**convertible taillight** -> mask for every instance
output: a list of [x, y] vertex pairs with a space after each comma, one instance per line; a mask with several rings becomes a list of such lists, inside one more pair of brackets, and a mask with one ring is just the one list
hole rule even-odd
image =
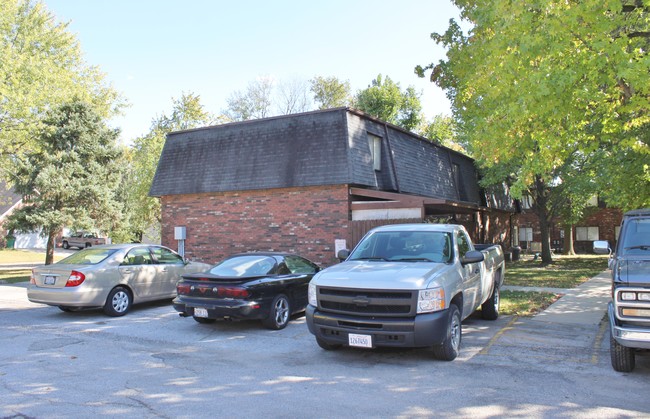
[[73, 270], [70, 275], [66, 283], [65, 287], [74, 287], [79, 285], [84, 282], [85, 278], [85, 276], [83, 273], [76, 271]]
[[191, 289], [190, 285], [182, 283], [178, 283], [180, 284], [177, 284], [177, 294], [180, 295], [187, 295], [189, 294]]
[[250, 293], [247, 289], [238, 287], [218, 287], [217, 295], [220, 297], [229, 298], [246, 298], [250, 296]]

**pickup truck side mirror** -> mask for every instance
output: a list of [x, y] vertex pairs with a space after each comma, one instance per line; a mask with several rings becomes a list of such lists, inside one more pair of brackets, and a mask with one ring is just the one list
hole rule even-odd
[[593, 249], [594, 253], [599, 254], [611, 254], [611, 249], [607, 240], [598, 240], [593, 242]]
[[343, 260], [347, 259], [350, 254], [350, 251], [347, 249], [342, 249], [338, 251], [337, 258], [341, 261], [345, 261]]
[[474, 263], [482, 262], [485, 258], [484, 254], [482, 252], [473, 250], [474, 251], [469, 251], [462, 257], [460, 261], [462, 265], [464, 265]]

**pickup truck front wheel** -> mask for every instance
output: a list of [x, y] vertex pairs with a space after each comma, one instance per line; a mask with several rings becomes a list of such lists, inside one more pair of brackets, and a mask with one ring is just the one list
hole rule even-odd
[[618, 343], [614, 338], [610, 336], [610, 351], [611, 361], [613, 369], [619, 372], [631, 372], [635, 367], [635, 356], [634, 349], [623, 346]]
[[447, 326], [446, 337], [443, 343], [439, 345], [434, 345], [433, 350], [434, 356], [438, 359], [447, 361], [451, 361], [458, 357], [462, 335], [462, 328], [460, 312], [457, 306], [453, 304], [450, 305], [449, 321]]

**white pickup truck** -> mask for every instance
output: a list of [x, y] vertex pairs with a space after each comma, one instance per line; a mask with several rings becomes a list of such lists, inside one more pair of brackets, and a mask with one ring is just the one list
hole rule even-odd
[[76, 247], [80, 249], [99, 245], [108, 244], [108, 240], [103, 237], [99, 237], [94, 233], [81, 231], [68, 236], [62, 238], [61, 244], [64, 249], [68, 249], [71, 247]]
[[503, 252], [499, 245], [475, 246], [463, 226], [435, 224], [405, 224], [378, 227], [368, 232], [351, 253], [344, 249], [338, 255], [346, 261], [317, 273], [309, 284], [309, 304], [306, 310], [306, 317], [309, 330], [323, 349], [329, 350], [344, 346], [371, 348], [383, 346], [398, 347], [431, 347], [435, 358], [449, 361], [456, 358], [460, 348], [463, 320], [481, 306], [483, 319], [495, 320], [499, 313], [499, 289], [503, 282], [505, 268]]

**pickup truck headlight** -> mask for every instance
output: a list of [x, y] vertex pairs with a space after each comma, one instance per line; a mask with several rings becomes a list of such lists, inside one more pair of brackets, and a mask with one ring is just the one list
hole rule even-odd
[[418, 298], [417, 311], [418, 314], [439, 311], [445, 309], [445, 299], [444, 290], [441, 288], [434, 288], [432, 289], [420, 290], [418, 294]]
[[316, 285], [311, 283], [310, 283], [308, 287], [308, 303], [313, 306], [317, 308], [317, 300]]

